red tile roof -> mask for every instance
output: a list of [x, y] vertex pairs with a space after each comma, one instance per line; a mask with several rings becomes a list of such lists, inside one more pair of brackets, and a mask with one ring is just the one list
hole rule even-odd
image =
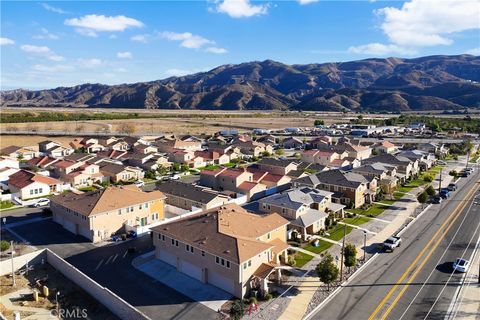
[[9, 184], [18, 188], [21, 189], [35, 182], [38, 182], [46, 184], [51, 185], [61, 184], [62, 182], [56, 179], [39, 175], [29, 171], [24, 170], [20, 170], [14, 174], [9, 177]]

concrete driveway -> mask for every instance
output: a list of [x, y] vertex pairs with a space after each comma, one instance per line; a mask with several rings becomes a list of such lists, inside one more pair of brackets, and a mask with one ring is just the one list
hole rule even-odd
[[139, 263], [134, 260], [133, 264], [135, 267], [149, 276], [172, 288], [215, 311], [219, 310], [224, 303], [234, 297], [232, 295], [212, 285], [203, 283], [184, 274], [178, 271], [173, 266], [154, 258], [154, 252], [151, 252], [137, 259], [143, 260]]

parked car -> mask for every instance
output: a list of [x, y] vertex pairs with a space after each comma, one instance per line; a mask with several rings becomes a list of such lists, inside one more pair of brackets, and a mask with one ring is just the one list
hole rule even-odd
[[402, 241], [400, 237], [396, 236], [392, 236], [390, 237], [384, 241], [383, 246], [384, 250], [387, 251], [391, 251], [393, 252], [395, 248], [400, 247]]
[[122, 239], [117, 235], [113, 235], [111, 238], [112, 241], [114, 242], [118, 242]]
[[463, 169], [465, 170], [460, 171], [459, 175], [462, 177], [467, 177], [469, 176], [471, 172], [467, 170]]
[[457, 258], [453, 263], [453, 267], [454, 271], [463, 272], [461, 273], [466, 273], [470, 265], [470, 261], [466, 260], [462, 258]]
[[42, 199], [37, 199], [35, 203], [32, 204], [32, 207], [36, 207], [35, 208], [44, 206], [48, 206], [50, 204], [50, 200], [45, 198], [40, 198]]
[[142, 180], [135, 182], [135, 186], [137, 186], [139, 188], [143, 187], [145, 185], [144, 181], [140, 181]]
[[449, 190], [447, 189], [449, 188], [442, 188], [440, 191], [439, 196], [444, 199], [449, 198], [451, 194]]
[[464, 170], [470, 173], [473, 173], [475, 170], [475, 168], [473, 167], [468, 167]]
[[432, 201], [433, 204], [441, 204], [442, 200], [443, 199], [439, 196], [435, 196]]
[[437, 164], [440, 165], [447, 165], [447, 163], [445, 161], [441, 160], [437, 161]]
[[131, 230], [127, 232], [127, 237], [132, 238], [136, 238], [137, 236], [137, 235], [136, 231], [132, 230]]
[[449, 191], [456, 191], [457, 187], [455, 183], [450, 183], [447, 188]]
[[179, 180], [180, 178], [180, 176], [176, 174], [174, 175], [171, 177], [170, 176], [170, 180]]

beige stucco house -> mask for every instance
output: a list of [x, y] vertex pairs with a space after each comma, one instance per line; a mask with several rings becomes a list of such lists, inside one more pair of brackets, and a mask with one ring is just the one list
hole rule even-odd
[[152, 228], [155, 251], [155, 257], [173, 266], [179, 271], [199, 281], [213, 285], [237, 297], [243, 297], [253, 290], [257, 290], [262, 293], [268, 292], [268, 282], [280, 276], [279, 264], [287, 259], [286, 227], [288, 221], [276, 213], [265, 215], [258, 215], [250, 213], [236, 204], [230, 204], [202, 212], [183, 219]]
[[159, 191], [144, 192], [134, 186], [127, 186], [117, 187], [112, 186], [105, 189], [82, 194], [66, 193], [52, 197], [50, 206], [53, 214], [53, 220], [61, 225], [72, 233], [81, 235], [95, 243], [110, 238], [112, 234], [123, 233], [126, 229], [134, 227], [143, 227], [159, 221], [164, 218], [164, 207], [165, 195]]

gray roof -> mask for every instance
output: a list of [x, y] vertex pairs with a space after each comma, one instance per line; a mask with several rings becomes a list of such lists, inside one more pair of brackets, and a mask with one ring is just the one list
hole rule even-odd
[[263, 198], [259, 202], [278, 206], [292, 209], [296, 210], [305, 205], [309, 206], [313, 203], [317, 203], [321, 202], [324, 198], [332, 195], [331, 192], [305, 187], [303, 188], [291, 189], [284, 192]]
[[397, 165], [407, 165], [412, 162], [411, 160], [403, 156], [388, 154], [383, 154], [365, 159], [362, 162], [366, 164], [377, 163], [383, 163]]
[[322, 183], [334, 185], [351, 188], [357, 188], [363, 183], [369, 182], [362, 175], [352, 172], [348, 172], [341, 170], [337, 169], [335, 170], [330, 170], [321, 172], [302, 178], [295, 180], [298, 183], [306, 184], [315, 187]]
[[268, 165], [272, 166], [285, 167], [291, 164], [291, 163], [298, 164], [298, 161], [285, 159], [286, 160], [282, 160], [274, 158], [262, 158], [261, 160], [256, 163], [261, 164]]
[[219, 195], [214, 193], [205, 191], [201, 189], [190, 184], [185, 183], [176, 181], [169, 181], [159, 185], [157, 189], [167, 195], [171, 195], [180, 197], [204, 204], [207, 204]]
[[317, 210], [313, 209], [307, 209], [306, 212], [296, 219], [290, 222], [292, 224], [296, 226], [305, 227], [307, 227], [313, 224], [319, 220], [328, 217], [328, 214], [322, 211]]

